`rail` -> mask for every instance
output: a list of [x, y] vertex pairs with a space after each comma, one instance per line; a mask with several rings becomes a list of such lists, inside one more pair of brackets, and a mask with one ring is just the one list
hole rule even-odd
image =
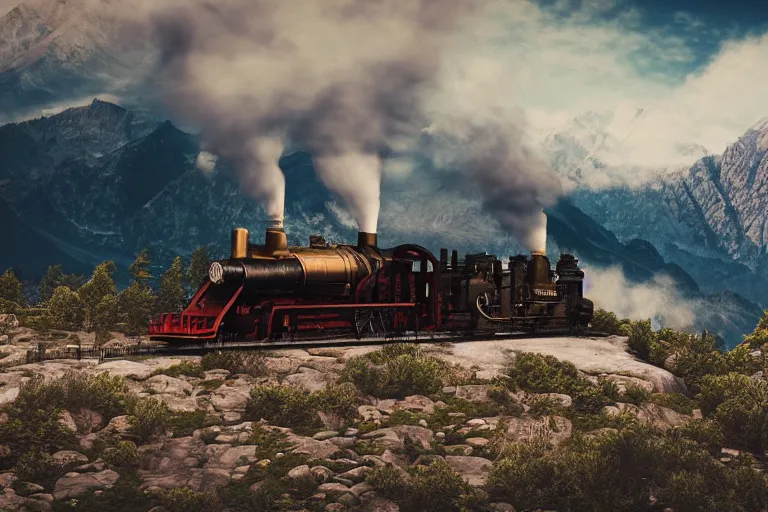
[[52, 360], [68, 360], [97, 359], [99, 363], [110, 360], [134, 357], [185, 356], [203, 355], [210, 352], [242, 350], [269, 350], [291, 348], [309, 348], [375, 345], [400, 342], [419, 343], [458, 343], [475, 341], [506, 340], [530, 338], [542, 338], [558, 336], [604, 337], [609, 335], [602, 332], [588, 330], [578, 331], [559, 328], [534, 332], [505, 332], [487, 331], [453, 334], [445, 334], [433, 331], [408, 332], [397, 335], [388, 334], [357, 339], [346, 336], [337, 338], [312, 338], [271, 340], [259, 341], [237, 341], [233, 340], [183, 345], [146, 345], [140, 344], [117, 347], [87, 347], [71, 346], [50, 348], [40, 343], [36, 348], [27, 350], [26, 363], [34, 363]]

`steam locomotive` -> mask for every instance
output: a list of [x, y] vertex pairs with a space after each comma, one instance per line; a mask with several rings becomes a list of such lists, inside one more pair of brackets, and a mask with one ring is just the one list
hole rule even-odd
[[167, 341], [263, 341], [330, 336], [368, 337], [393, 336], [419, 331], [477, 333], [522, 330], [534, 331], [557, 326], [578, 330], [589, 325], [593, 314], [593, 303], [583, 296], [583, 273], [572, 255], [562, 254], [553, 272], [549, 259], [541, 252], [510, 257], [507, 264], [493, 255], [469, 253], [461, 263], [454, 249], [449, 262], [447, 249], [441, 249], [439, 261], [424, 247], [407, 243], [388, 249], [377, 248], [377, 234], [359, 232], [357, 245], [332, 245], [319, 236], [312, 236], [308, 247], [288, 247], [286, 235], [280, 223], [267, 228], [263, 245], [250, 244], [247, 229], [237, 228], [232, 231], [230, 258], [211, 263], [208, 278], [181, 313], [165, 313], [150, 322], [150, 339]]

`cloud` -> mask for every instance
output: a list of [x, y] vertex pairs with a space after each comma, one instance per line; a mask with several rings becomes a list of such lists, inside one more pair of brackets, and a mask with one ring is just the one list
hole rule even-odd
[[678, 329], [690, 328], [697, 322], [696, 313], [698, 302], [681, 297], [673, 280], [666, 276], [658, 275], [651, 281], [639, 284], [628, 281], [619, 267], [612, 267], [603, 269], [585, 266], [585, 296], [594, 302], [595, 306], [614, 313], [620, 318], [638, 320], [653, 319], [655, 324]]
[[[571, 11], [555, 8], [546, 11], [528, 1], [498, 4], [479, 30], [476, 24], [457, 37], [451, 56], [444, 69], [444, 86], [434, 99], [436, 111], [451, 108], [484, 114], [489, 110], [501, 113], [521, 107], [529, 120], [528, 141], [539, 142], [554, 132], [575, 130], [574, 119], [588, 112], [608, 113], [606, 125], [594, 128], [604, 130], [608, 138], [605, 149], [595, 140], [585, 146], [610, 169], [602, 171], [606, 178], [594, 186], [613, 184], [615, 178], [634, 178], [635, 183], [643, 182], [660, 169], [693, 164], [705, 151], [690, 151], [698, 144], [711, 153], [720, 153], [763, 116], [768, 115], [768, 93], [764, 92], [768, 69], [758, 63], [768, 62], [768, 35], [727, 40], [716, 54], [703, 57], [702, 42], [716, 44], [721, 32], [684, 12], [675, 16], [676, 25], [653, 29], [644, 24], [642, 13], [628, 5], [605, 2], [588, 2], [581, 10]], [[637, 109], [644, 109], [636, 120]], [[615, 10], [614, 15], [600, 15]]]

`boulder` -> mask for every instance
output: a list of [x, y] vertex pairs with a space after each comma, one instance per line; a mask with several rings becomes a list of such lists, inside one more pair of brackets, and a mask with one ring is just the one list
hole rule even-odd
[[647, 403], [637, 406], [633, 404], [622, 403], [618, 403], [614, 406], [605, 406], [602, 411], [609, 415], [615, 416], [623, 414], [632, 414], [636, 416], [640, 422], [653, 425], [660, 428], [665, 429], [682, 425], [692, 417], [653, 403]]
[[403, 400], [397, 402], [394, 406], [394, 410], [405, 410], [418, 412], [422, 412], [428, 414], [432, 414], [435, 409], [435, 402], [427, 397], [420, 395], [413, 395], [407, 397]]
[[79, 496], [94, 490], [101, 490], [109, 488], [117, 482], [120, 476], [117, 472], [108, 469], [97, 473], [88, 473], [84, 474], [76, 473], [67, 473], [56, 482], [53, 494], [56, 499], [61, 500]]
[[235, 387], [223, 386], [211, 393], [210, 400], [212, 405], [216, 411], [221, 412], [243, 412], [250, 398], [248, 389]]
[[337, 377], [331, 374], [319, 371], [315, 369], [306, 367], [302, 367], [298, 369], [298, 373], [294, 373], [286, 376], [283, 382], [286, 384], [302, 388], [310, 392], [319, 391], [325, 389], [328, 384], [336, 381]]
[[98, 373], [108, 372], [112, 375], [117, 375], [129, 379], [138, 380], [142, 381], [149, 378], [153, 372], [153, 368], [149, 365], [137, 362], [124, 360], [120, 360], [116, 361], [111, 361], [100, 364], [95, 368]]
[[488, 473], [493, 463], [487, 459], [479, 457], [463, 456], [451, 456], [449, 455], [445, 457], [446, 462], [469, 484], [475, 486], [483, 486], [486, 482]]
[[300, 436], [291, 433], [287, 435], [286, 440], [293, 446], [292, 453], [303, 454], [308, 456], [310, 460], [314, 460], [331, 458], [343, 452], [339, 447], [328, 441], [319, 441], [308, 437]]
[[156, 394], [166, 394], [175, 396], [185, 398], [191, 395], [193, 390], [193, 386], [189, 382], [176, 378], [165, 375], [156, 375], [147, 379], [144, 383], [147, 389]]
[[466, 385], [464, 386], [457, 386], [455, 396], [458, 398], [462, 398], [466, 400], [481, 402], [490, 400], [488, 393], [492, 386], [488, 385]]
[[398, 451], [404, 448], [405, 437], [409, 437], [418, 445], [427, 450], [431, 448], [431, 442], [434, 436], [432, 431], [424, 427], [407, 425], [401, 425], [389, 428], [375, 430], [363, 435], [362, 438], [375, 440], [375, 442], [386, 449]]
[[529, 440], [535, 438], [541, 438], [555, 445], [559, 444], [563, 441], [571, 436], [572, 430], [572, 425], [570, 420], [559, 416], [547, 416], [536, 418], [525, 415], [520, 417], [513, 417], [509, 419], [506, 436], [510, 441], [519, 442]]
[[76, 465], [80, 465], [88, 463], [89, 461], [88, 457], [78, 452], [69, 450], [64, 450], [56, 452], [52, 455], [53, 461], [63, 466]]

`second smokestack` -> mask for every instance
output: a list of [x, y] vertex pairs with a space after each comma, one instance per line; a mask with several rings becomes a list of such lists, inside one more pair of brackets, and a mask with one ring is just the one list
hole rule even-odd
[[358, 238], [357, 247], [377, 247], [377, 233], [372, 233], [360, 231], [358, 234]]

